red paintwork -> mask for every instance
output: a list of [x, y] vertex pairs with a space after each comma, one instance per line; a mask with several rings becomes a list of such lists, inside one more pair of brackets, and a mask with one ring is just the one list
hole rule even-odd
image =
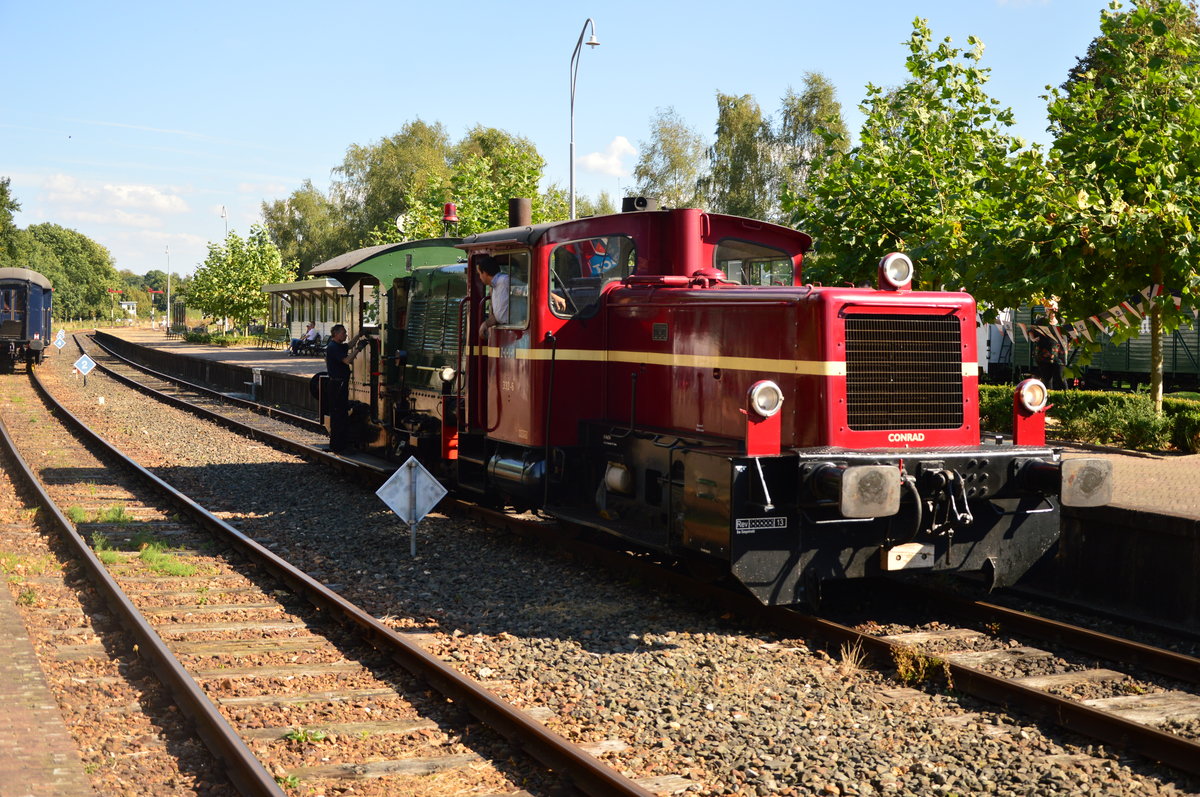
[[[745, 400], [750, 385], [763, 378], [777, 381], [786, 399], [777, 419], [783, 447], [924, 448], [978, 444], [977, 376], [964, 376], [963, 426], [952, 430], [852, 431], [846, 425], [846, 380], [844, 374], [790, 374], [768, 364], [747, 369], [664, 363], [662, 358], [703, 356], [763, 361], [809, 361], [819, 364], [845, 364], [842, 315], [858, 312], [955, 314], [962, 326], [962, 361], [976, 363], [975, 304], [967, 294], [803, 287], [800, 265], [810, 240], [803, 233], [766, 223], [686, 209], [622, 214], [567, 222], [549, 227], [533, 246], [529, 293], [529, 326], [522, 330], [493, 329], [490, 342], [500, 356], [473, 356], [471, 395], [474, 424], [492, 438], [524, 446], [545, 446], [552, 335], [561, 354], [554, 363], [550, 443], [559, 446], [578, 445], [581, 420], [729, 439], [732, 446], [747, 440]], [[548, 310], [547, 281], [550, 251], [558, 244], [612, 233], [629, 235], [637, 241], [637, 275], [605, 286], [602, 310], [590, 319], [560, 319]], [[716, 244], [727, 237], [751, 241], [791, 252], [796, 275], [795, 287], [763, 287], [716, 284], [710, 274]], [[482, 316], [482, 283], [473, 278], [468, 340], [476, 345]], [[510, 252], [527, 247], [494, 239], [483, 245], [463, 244], [469, 255]], [[887, 439], [894, 432], [924, 432], [923, 441], [906, 443]], [[666, 340], [654, 340], [654, 324], [666, 324]], [[636, 409], [630, 414], [636, 374]]]
[[1013, 400], [1013, 441], [1015, 445], [1041, 446], [1045, 444], [1045, 428], [1047, 412], [1051, 405], [1047, 405], [1037, 412], [1032, 412], [1025, 407], [1021, 400], [1022, 389], [1027, 382], [1033, 380], [1025, 380], [1015, 388]]

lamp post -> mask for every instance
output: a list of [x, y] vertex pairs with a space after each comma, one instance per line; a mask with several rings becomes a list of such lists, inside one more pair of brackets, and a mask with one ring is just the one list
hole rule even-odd
[[172, 322], [171, 314], [171, 273], [169, 257], [169, 244], [166, 248], [167, 276], [166, 305], [167, 321], [167, 330], [170, 331]]
[[599, 46], [600, 42], [596, 39], [594, 23], [592, 18], [588, 18], [584, 24], [573, 52], [570, 65], [570, 216], [572, 220], [576, 218], [575, 189], [575, 152], [574, 129], [574, 109], [576, 82], [581, 50], [584, 43], [584, 34], [591, 26], [591, 38], [585, 43], [591, 47]]
[[228, 216], [226, 208], [223, 204], [221, 207], [221, 214], [220, 214], [224, 221], [225, 225], [225, 232], [226, 240], [228, 237]]

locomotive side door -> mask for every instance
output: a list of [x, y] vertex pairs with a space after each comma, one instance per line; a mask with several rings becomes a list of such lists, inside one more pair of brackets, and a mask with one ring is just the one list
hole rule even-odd
[[[506, 410], [528, 400], [528, 360], [518, 355], [518, 349], [528, 349], [530, 252], [524, 250], [472, 257], [472, 290], [477, 291], [468, 328], [469, 376], [468, 416], [470, 429], [485, 432], [488, 436], [517, 441], [521, 433], [508, 422], [517, 418]], [[485, 293], [478, 266], [484, 257], [492, 257], [499, 269]], [[498, 322], [483, 334], [484, 324], [494, 313]]]

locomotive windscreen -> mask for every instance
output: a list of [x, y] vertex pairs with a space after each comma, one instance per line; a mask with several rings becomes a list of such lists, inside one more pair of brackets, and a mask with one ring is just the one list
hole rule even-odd
[[850, 428], [859, 431], [898, 429], [955, 429], [963, 424], [962, 350], [959, 319], [954, 315], [849, 314], [845, 316], [847, 392], [847, 420]]

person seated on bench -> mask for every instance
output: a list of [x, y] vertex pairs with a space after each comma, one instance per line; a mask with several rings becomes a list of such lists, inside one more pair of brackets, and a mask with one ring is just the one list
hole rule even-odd
[[310, 321], [307, 326], [306, 331], [301, 338], [292, 338], [290, 347], [292, 355], [299, 355], [301, 348], [312, 348], [320, 338], [320, 334], [315, 327], [315, 322]]

